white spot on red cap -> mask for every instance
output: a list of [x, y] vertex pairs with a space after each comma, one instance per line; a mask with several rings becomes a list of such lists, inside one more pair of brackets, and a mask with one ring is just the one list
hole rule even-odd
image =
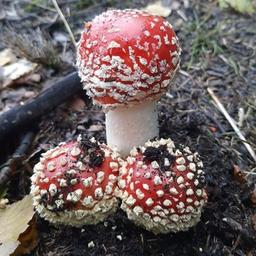
[[66, 156], [65, 158], [64, 156], [60, 158], [60, 162], [61, 166], [65, 166], [67, 163], [67, 161]]
[[103, 171], [99, 171], [97, 174], [97, 181], [98, 183], [102, 183], [104, 179], [105, 174], [104, 173]]
[[93, 204], [93, 200], [94, 201], [92, 196], [87, 196], [86, 198], [85, 196], [82, 202], [83, 205], [89, 207], [87, 206], [91, 206]]
[[180, 165], [186, 164], [184, 163], [186, 162], [184, 157], [180, 157], [176, 159], [176, 163]]
[[189, 169], [194, 172], [196, 171], [196, 167], [195, 163], [189, 163]]
[[160, 177], [159, 176], [155, 176], [154, 179], [154, 184], [157, 185], [162, 184], [162, 181]]
[[146, 30], [145, 32], [144, 30], [144, 35], [148, 37], [150, 36], [150, 32]]
[[60, 179], [59, 183], [60, 185], [60, 187], [66, 187], [67, 185], [67, 180], [65, 179]]
[[159, 168], [159, 163], [158, 165], [157, 161], [152, 161], [151, 164], [152, 168], [157, 169]]
[[177, 165], [177, 170], [182, 172], [186, 170], [186, 166], [184, 165]]
[[177, 184], [181, 184], [184, 183], [184, 178], [181, 176], [180, 175], [177, 179]]
[[190, 172], [188, 174], [187, 172], [187, 177], [190, 181], [191, 180], [194, 178], [194, 174]]
[[144, 183], [143, 182], [142, 186], [145, 190], [149, 190], [149, 185]]
[[189, 196], [194, 194], [194, 192], [190, 187], [188, 190], [187, 188], [186, 195]]
[[169, 192], [171, 193], [169, 194], [175, 195], [179, 194], [178, 193], [177, 189], [173, 187], [171, 188], [170, 188]]
[[152, 199], [153, 198], [148, 198], [145, 202], [147, 206], [151, 206], [155, 203], [154, 202]]
[[92, 177], [88, 177], [88, 178], [83, 179], [82, 184], [83, 182], [83, 185], [87, 188], [91, 187], [93, 183], [93, 178]]
[[162, 190], [158, 190], [156, 193], [158, 197], [162, 197], [164, 195], [164, 191]]
[[78, 202], [81, 198], [83, 192], [82, 189], [78, 189], [73, 192], [68, 193], [66, 200], [69, 201], [70, 201], [74, 203]]
[[96, 188], [94, 194], [96, 199], [98, 199], [98, 200], [102, 198], [103, 196], [103, 191], [101, 187], [97, 187], [99, 188]]
[[145, 196], [145, 195], [140, 189], [136, 189], [136, 194], [138, 198], [138, 199], [142, 200]]
[[108, 46], [108, 48], [119, 48], [122, 46], [120, 44], [114, 41], [111, 41]]
[[143, 209], [139, 206], [135, 206], [133, 210], [136, 215], [139, 215], [143, 213]]
[[74, 146], [71, 150], [70, 154], [75, 157], [79, 155], [81, 152], [81, 150], [76, 146]]
[[75, 179], [71, 179], [70, 182], [71, 185], [74, 185], [78, 183], [78, 179], [76, 177]]
[[134, 205], [136, 201], [136, 199], [131, 195], [126, 199], [125, 203], [126, 201], [126, 205], [127, 204], [130, 206]]
[[163, 205], [168, 207], [169, 206], [172, 204], [170, 200], [169, 199], [165, 199], [163, 202]]
[[126, 184], [126, 181], [124, 179], [120, 179], [118, 182], [119, 187], [121, 188], [125, 188]]
[[49, 162], [47, 165], [47, 170], [51, 172], [55, 170], [55, 164], [52, 160], [52, 162]]

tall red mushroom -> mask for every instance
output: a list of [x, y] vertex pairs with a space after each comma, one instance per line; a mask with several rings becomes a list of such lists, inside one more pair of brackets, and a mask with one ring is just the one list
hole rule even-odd
[[143, 11], [127, 9], [128, 10], [111, 10], [103, 13], [96, 17], [90, 22], [86, 23], [78, 45], [77, 56], [77, 65], [80, 76], [88, 95], [92, 97], [94, 102], [102, 106], [106, 112], [106, 134], [108, 146], [115, 147], [124, 155], [127, 155], [133, 146], [144, 144], [147, 140], [158, 136], [159, 131], [158, 126], [158, 117], [156, 107], [156, 102], [167, 89], [179, 66], [180, 61], [179, 57], [181, 50], [176, 36], [171, 25], [160, 16], [151, 15]]

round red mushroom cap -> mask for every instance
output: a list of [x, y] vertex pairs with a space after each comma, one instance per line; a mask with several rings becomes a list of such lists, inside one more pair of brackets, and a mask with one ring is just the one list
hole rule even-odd
[[139, 10], [125, 9], [127, 10], [110, 10], [97, 16], [90, 22], [85, 24], [85, 28], [82, 33], [77, 52], [77, 63], [78, 71], [88, 95], [92, 97], [96, 103], [98, 103], [105, 107], [109, 106], [122, 105], [139, 102], [140, 100], [153, 99], [160, 97], [166, 91], [169, 84], [179, 66], [180, 61], [179, 57], [181, 50], [178, 43], [178, 39], [171, 25], [160, 16], [155, 16]]
[[114, 195], [116, 187], [118, 172], [118, 155], [110, 149], [105, 144], [100, 144], [93, 140], [82, 139], [82, 140], [63, 143], [57, 147], [44, 153], [39, 163], [34, 166], [34, 173], [31, 179], [32, 182], [31, 191], [35, 208], [39, 215], [53, 223], [70, 225], [78, 227], [87, 224], [95, 224], [101, 221], [116, 210], [118, 202]]
[[131, 152], [131, 156], [129, 156], [120, 169], [120, 175], [118, 183], [119, 189], [119, 194], [122, 200], [121, 208], [127, 213], [129, 219], [148, 230], [156, 234], [172, 232], [185, 231], [199, 222], [202, 210], [207, 200], [204, 181], [203, 165], [197, 153], [192, 153], [188, 147], [177, 149], [174, 144], [170, 139], [162, 139], [157, 141], [147, 142], [145, 147], [134, 148]]

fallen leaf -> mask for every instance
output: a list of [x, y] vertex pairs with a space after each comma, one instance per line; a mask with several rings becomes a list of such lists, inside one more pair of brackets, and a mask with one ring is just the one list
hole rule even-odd
[[17, 59], [13, 52], [9, 49], [4, 49], [4, 50], [0, 52], [0, 87], [4, 88], [13, 84], [40, 82], [41, 76], [38, 74], [33, 74], [32, 71], [34, 71], [38, 65], [29, 61], [25, 59]]
[[150, 14], [157, 15], [164, 17], [168, 17], [171, 13], [171, 8], [168, 7], [163, 5], [161, 1], [156, 1], [158, 2], [148, 4], [144, 9], [146, 11], [150, 13]]
[[15, 56], [10, 49], [5, 49], [1, 51], [0, 54], [0, 66], [2, 67], [10, 63], [14, 63], [16, 61], [16, 57]]
[[12, 256], [16, 256], [21, 255], [28, 254], [37, 246], [38, 242], [38, 235], [36, 223], [35, 218], [34, 216], [30, 222], [29, 221], [29, 226], [26, 230], [26, 231], [21, 234], [18, 239], [20, 243], [20, 244], [17, 248], [12, 255]]
[[252, 14], [256, 12], [256, 4], [255, 0], [219, 0], [219, 4], [221, 8], [225, 8], [230, 7], [241, 13], [246, 14]]
[[[6, 209], [0, 209], [0, 227], [5, 227], [0, 229], [0, 256], [7, 256], [13, 253], [20, 245], [23, 246], [22, 243], [21, 235], [29, 229], [29, 222], [32, 218], [34, 214], [32, 203], [32, 198], [28, 195], [21, 200], [11, 205], [7, 205]], [[15, 254], [18, 255], [20, 254]]]
[[17, 62], [7, 65], [3, 67], [2, 75], [4, 80], [2, 87], [6, 87], [13, 83], [16, 80], [26, 75], [31, 73], [37, 66], [37, 64], [33, 63], [30, 62], [24, 59], [19, 59]]
[[85, 104], [84, 100], [83, 100], [80, 98], [77, 97], [71, 101], [69, 105], [69, 108], [75, 111], [82, 112], [86, 109], [85, 108], [86, 104]]

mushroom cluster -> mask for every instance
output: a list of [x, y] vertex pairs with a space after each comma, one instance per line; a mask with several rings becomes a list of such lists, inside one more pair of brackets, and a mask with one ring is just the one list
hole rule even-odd
[[31, 190], [33, 197], [35, 209], [41, 216], [53, 223], [70, 225], [79, 227], [85, 224], [95, 224], [101, 221], [116, 210], [118, 202], [114, 194], [116, 187], [119, 166], [118, 155], [105, 145], [99, 143], [93, 139], [90, 140], [81, 138], [76, 141], [66, 143], [62, 143], [55, 148], [48, 151], [42, 155], [40, 162], [35, 165], [34, 169], [34, 173], [31, 179], [32, 183]]
[[197, 153], [192, 153], [188, 147], [181, 148], [176, 147], [171, 139], [162, 139], [154, 141], [149, 141], [143, 146], [133, 149], [125, 162], [123, 162], [120, 170], [118, 183], [120, 196], [122, 200], [121, 208], [127, 213], [129, 219], [148, 230], [156, 234], [172, 232], [185, 231], [199, 222], [202, 210], [207, 198], [206, 192], [204, 188], [205, 182], [204, 174], [202, 169], [203, 165]]
[[96, 224], [116, 211], [118, 204], [118, 198], [122, 200], [121, 207], [133, 222], [156, 234], [161, 233], [184, 231], [195, 225], [200, 219], [202, 208], [207, 200], [204, 181], [203, 165], [197, 153], [192, 153], [188, 147], [176, 147], [171, 139], [162, 139], [156, 140], [159, 134], [156, 102], [167, 89], [179, 67], [179, 57], [181, 50], [179, 46], [177, 37], [170, 24], [161, 17], [152, 15], [141, 10], [111, 10], [98, 15], [90, 22], [86, 24], [77, 48], [77, 65], [79, 75], [89, 96], [106, 111], [106, 131], [107, 145], [99, 143], [94, 139], [89, 139], [79, 136], [78, 140], [61, 144], [43, 154], [39, 163], [34, 166], [34, 174], [31, 178], [32, 183], [31, 192], [33, 196], [35, 208], [39, 215], [53, 223], [70, 225], [80, 227], [86, 224]]
[[155, 16], [143, 11], [127, 9], [128, 10], [111, 10], [103, 13], [96, 17], [90, 22], [86, 23], [78, 45], [77, 56], [77, 64], [79, 76], [80, 76], [88, 95], [93, 99], [94, 103], [101, 105], [106, 112], [106, 132], [107, 144], [112, 147], [116, 147], [122, 155], [128, 155], [132, 147], [142, 145], [148, 140], [158, 136], [159, 131], [158, 126], [158, 118], [156, 108], [156, 101], [166, 92], [171, 81], [179, 67], [180, 58], [179, 57], [181, 50], [178, 43], [178, 39], [170, 23], [166, 21], [160, 16]]

